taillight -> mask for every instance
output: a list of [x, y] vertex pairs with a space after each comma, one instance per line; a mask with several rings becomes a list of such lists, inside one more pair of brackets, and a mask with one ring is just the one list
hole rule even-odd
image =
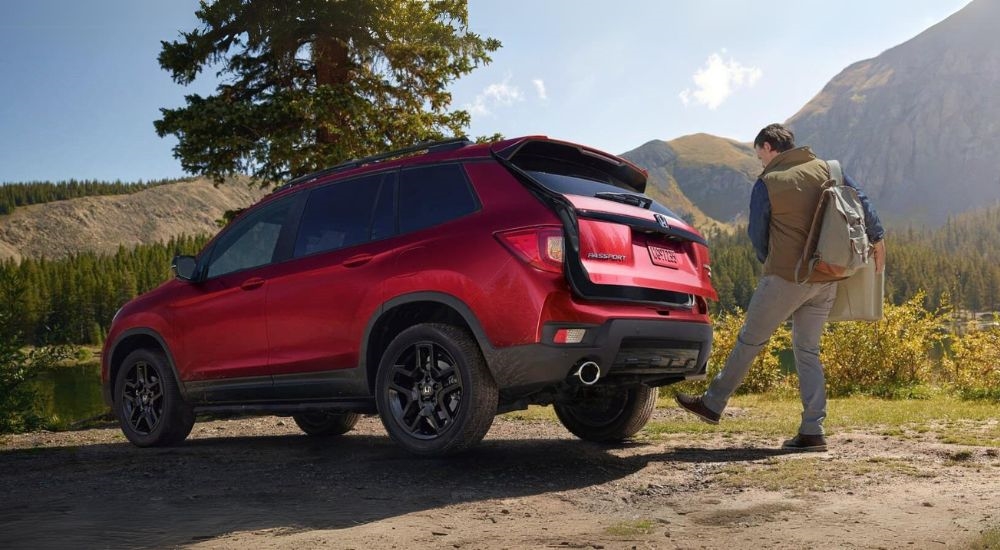
[[530, 228], [499, 232], [495, 235], [501, 243], [517, 256], [534, 267], [545, 271], [557, 273], [562, 272], [564, 256], [564, 239], [561, 227], [555, 226], [540, 226]]

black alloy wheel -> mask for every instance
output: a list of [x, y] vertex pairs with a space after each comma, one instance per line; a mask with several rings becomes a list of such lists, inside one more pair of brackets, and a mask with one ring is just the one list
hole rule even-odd
[[163, 383], [155, 367], [144, 361], [138, 361], [128, 367], [125, 374], [122, 396], [123, 401], [122, 406], [123, 418], [135, 433], [147, 437], [157, 427], [163, 416], [163, 408], [164, 394]]
[[582, 388], [574, 400], [554, 403], [554, 409], [559, 420], [571, 433], [584, 440], [609, 443], [622, 441], [638, 433], [648, 422], [655, 408], [657, 393], [657, 389], [644, 386], [618, 387], [599, 387]]
[[460, 452], [480, 441], [490, 427], [497, 408], [497, 390], [478, 345], [467, 331], [450, 325], [436, 324], [422, 324], [407, 329], [395, 338], [386, 350], [381, 362], [376, 382], [378, 407], [382, 421], [390, 435], [407, 450], [417, 454], [438, 456]]
[[115, 379], [114, 394], [114, 411], [119, 420], [124, 435], [134, 444], [141, 447], [171, 445], [184, 440], [192, 429], [195, 419], [193, 409], [181, 396], [177, 382], [163, 353], [157, 350], [138, 349], [130, 353], [120, 365]]
[[356, 425], [360, 417], [359, 413], [324, 411], [315, 411], [292, 415], [293, 419], [302, 431], [311, 436], [335, 436], [347, 433]]
[[406, 348], [392, 366], [389, 396], [390, 410], [394, 418], [410, 437], [421, 439], [432, 439], [439, 436], [453, 425], [462, 403], [463, 385], [455, 367], [456, 361], [443, 347], [433, 342], [421, 342]]

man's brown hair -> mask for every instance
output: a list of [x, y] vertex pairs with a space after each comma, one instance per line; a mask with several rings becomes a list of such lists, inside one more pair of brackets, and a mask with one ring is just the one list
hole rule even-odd
[[770, 144], [773, 150], [780, 153], [794, 148], [794, 135], [791, 130], [781, 124], [775, 123], [767, 126], [760, 131], [754, 141], [754, 148], [761, 148], [766, 143]]

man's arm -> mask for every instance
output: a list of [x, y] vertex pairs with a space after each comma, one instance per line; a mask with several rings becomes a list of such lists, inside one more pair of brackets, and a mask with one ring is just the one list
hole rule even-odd
[[752, 243], [759, 261], [764, 263], [768, 255], [771, 208], [767, 189], [762, 180], [758, 179], [753, 188], [751, 196], [748, 229], [748, 235]]
[[866, 231], [870, 242], [875, 243], [883, 240], [885, 232], [878, 215], [870, 200], [857, 183], [849, 176], [845, 172], [844, 177], [844, 183], [857, 191], [859, 199], [864, 210]]
[[878, 215], [874, 207], [869, 199], [857, 183], [844, 173], [844, 180], [845, 184], [855, 189], [864, 209], [865, 217], [866, 232], [870, 242], [874, 243], [873, 254], [877, 274], [883, 271], [885, 263], [885, 245], [884, 240], [885, 232]]

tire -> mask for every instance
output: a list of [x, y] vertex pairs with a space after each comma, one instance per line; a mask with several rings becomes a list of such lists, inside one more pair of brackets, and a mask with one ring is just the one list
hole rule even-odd
[[465, 451], [479, 442], [489, 430], [497, 411], [498, 391], [478, 344], [466, 330], [451, 325], [427, 323], [413, 326], [403, 331], [390, 343], [381, 359], [376, 379], [376, 402], [381, 420], [391, 438], [410, 453], [427, 456], [445, 456]]
[[311, 436], [337, 436], [349, 432], [358, 422], [360, 415], [356, 413], [341, 413], [325, 411], [317, 411], [292, 415], [293, 419], [302, 431]]
[[114, 412], [120, 423], [122, 431], [128, 440], [139, 447], [168, 446], [182, 442], [190, 433], [195, 421], [193, 409], [182, 397], [178, 384], [164, 354], [158, 350], [138, 349], [129, 354], [120, 365], [115, 381], [114, 402]]
[[638, 433], [647, 423], [651, 417], [655, 407], [657, 396], [656, 389], [643, 386], [632, 387], [588, 388], [583, 389], [580, 396], [572, 402], [555, 403], [554, 408], [558, 419], [571, 433], [584, 440], [607, 443], [620, 442]]

